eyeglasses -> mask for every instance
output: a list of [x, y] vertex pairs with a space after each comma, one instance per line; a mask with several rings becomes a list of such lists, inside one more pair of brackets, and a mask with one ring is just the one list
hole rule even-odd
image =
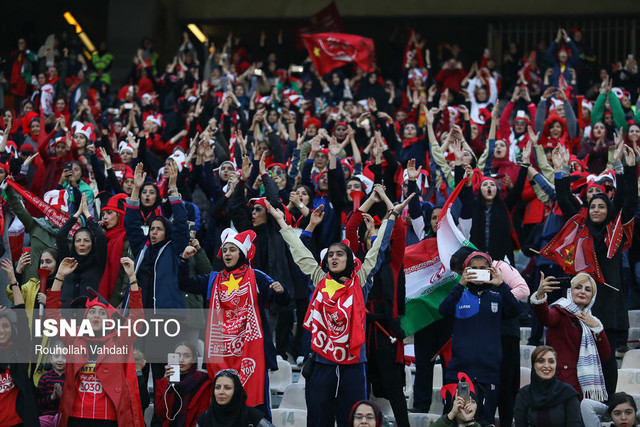
[[364, 415], [359, 413], [355, 413], [357, 414], [354, 414], [354, 419], [358, 420], [362, 420], [364, 418], [369, 421], [375, 420], [376, 417], [375, 414], [370, 414]]
[[221, 369], [223, 370], [219, 370], [215, 375], [215, 377], [217, 377], [222, 374], [225, 373], [230, 374], [235, 376], [239, 376], [238, 372], [234, 369]]

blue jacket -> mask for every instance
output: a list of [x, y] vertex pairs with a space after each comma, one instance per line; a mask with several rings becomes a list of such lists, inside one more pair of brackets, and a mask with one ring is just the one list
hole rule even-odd
[[452, 356], [447, 367], [444, 378], [445, 384], [458, 382], [457, 376], [458, 372], [464, 372], [475, 382], [487, 384], [500, 384], [500, 369], [502, 360], [501, 337], [501, 322], [503, 318], [507, 319], [515, 317], [520, 313], [519, 303], [512, 294], [507, 284], [503, 283], [501, 285], [478, 293], [473, 289], [466, 289], [460, 284], [456, 284], [450, 293], [440, 304], [438, 312], [445, 317], [454, 317], [452, 344]]
[[[153, 306], [144, 308], [153, 308], [155, 313], [160, 313], [164, 309], [185, 309], [184, 295], [179, 288], [178, 277], [179, 257], [189, 243], [189, 234], [186, 208], [179, 197], [169, 197], [172, 206], [173, 222], [166, 221], [164, 222], [171, 225], [166, 227], [167, 237], [166, 243], [159, 250], [156, 258], [153, 262], [154, 266], [151, 283], [144, 283], [140, 281], [139, 285], [143, 292], [143, 300], [147, 301], [145, 294], [152, 293], [153, 301]], [[139, 209], [139, 201], [126, 200], [128, 205], [125, 215], [124, 224], [131, 248], [135, 258], [136, 274], [149, 248], [149, 241], [142, 228], [144, 222]], [[128, 306], [128, 295], [126, 296], [124, 307]]]

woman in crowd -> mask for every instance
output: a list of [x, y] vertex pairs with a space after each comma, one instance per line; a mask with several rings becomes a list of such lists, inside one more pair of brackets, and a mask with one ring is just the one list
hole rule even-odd
[[18, 426], [35, 427], [40, 425], [38, 418], [38, 412], [34, 390], [34, 386], [29, 376], [29, 363], [19, 363], [28, 357], [24, 350], [29, 351], [30, 335], [28, 328], [29, 323], [25, 309], [25, 303], [18, 283], [14, 282], [10, 285], [14, 294], [15, 310], [17, 321], [14, 326], [7, 308], [0, 306], [0, 383], [2, 387], [0, 394], [0, 418], [5, 426]]
[[356, 403], [351, 409], [348, 425], [350, 427], [383, 427], [383, 416], [381, 410], [374, 402], [367, 400], [363, 400]]
[[619, 392], [614, 394], [607, 404], [588, 399], [584, 399], [581, 403], [581, 410], [583, 422], [585, 427], [600, 427], [603, 425], [602, 418], [607, 412], [612, 421], [611, 427], [631, 427], [640, 424], [640, 418], [638, 414], [637, 407], [634, 397], [624, 392]]
[[[349, 410], [356, 402], [366, 397], [365, 354], [365, 309], [364, 305], [369, 288], [367, 277], [373, 272], [380, 247], [388, 244], [393, 224], [408, 202], [409, 198], [390, 211], [391, 219], [385, 219], [378, 232], [379, 236], [368, 252], [360, 268], [356, 268], [353, 254], [349, 246], [343, 243], [333, 243], [321, 258], [322, 262], [320, 267], [312, 253], [307, 249], [293, 230], [286, 222], [283, 212], [269, 205], [269, 211], [281, 228], [280, 233], [289, 246], [292, 256], [302, 272], [309, 275], [316, 289], [304, 322], [304, 327], [312, 332], [313, 369], [305, 391], [309, 418], [318, 426], [329, 426], [337, 422], [339, 427], [347, 425]], [[344, 337], [342, 332], [346, 327], [349, 331]], [[391, 227], [386, 235], [386, 227]]]
[[[569, 187], [570, 177], [566, 175], [569, 158], [569, 152], [562, 147], [556, 147], [552, 157], [555, 173], [555, 186], [558, 204], [565, 222], [563, 227], [556, 235], [540, 252], [545, 256], [559, 263], [567, 274], [575, 274], [579, 271], [563, 257], [554, 255], [560, 253], [554, 250], [569, 236], [564, 252], [578, 255], [578, 263], [584, 263], [585, 268], [596, 281], [604, 285], [598, 285], [598, 297], [593, 306], [593, 314], [598, 317], [603, 325], [612, 356], [617, 342], [623, 338], [629, 326], [627, 310], [627, 298], [620, 298], [620, 291], [625, 289], [623, 278], [623, 252], [630, 247], [633, 222], [638, 200], [636, 158], [632, 149], [624, 144], [621, 134], [616, 139], [616, 149], [613, 155], [612, 165], [616, 173], [617, 186], [613, 202], [606, 194], [593, 194], [584, 210], [576, 200]], [[614, 357], [607, 357], [603, 354], [601, 359], [607, 392], [611, 395], [615, 393], [617, 380], [617, 365]], [[620, 238], [612, 238], [613, 234], [619, 232]], [[581, 254], [585, 254], [586, 258], [581, 258]]]
[[237, 371], [230, 369], [226, 369], [216, 372], [213, 382], [213, 399], [208, 409], [198, 417], [197, 426], [203, 427], [208, 426], [227, 426], [234, 427], [267, 426], [271, 425], [264, 417], [264, 413], [257, 409], [247, 405], [247, 394], [243, 387]]
[[120, 258], [129, 255], [129, 242], [124, 225], [125, 212], [127, 206], [126, 201], [127, 195], [123, 193], [111, 197], [107, 203], [102, 209], [102, 220], [98, 223], [105, 231], [105, 236], [107, 243], [107, 257], [105, 270], [99, 285], [99, 293], [105, 297], [114, 307], [118, 307], [124, 298], [126, 289], [126, 275], [119, 262]]
[[[188, 260], [196, 254], [196, 249], [189, 245], [181, 256], [179, 274], [181, 290], [202, 295], [209, 301], [209, 312], [205, 344], [205, 348], [210, 348], [211, 341], [222, 334], [224, 339], [243, 343], [241, 350], [237, 347], [232, 351], [216, 345], [214, 352], [206, 355], [207, 369], [211, 378], [221, 369], [232, 368], [241, 373], [244, 386], [249, 390], [248, 405], [259, 406], [266, 415], [270, 412], [269, 403], [268, 369], [277, 369], [276, 355], [264, 304], [273, 299], [278, 305], [285, 306], [289, 303], [289, 294], [281, 284], [259, 270], [251, 268], [250, 264], [255, 254], [254, 244], [255, 234], [252, 230], [238, 233], [229, 228], [222, 232], [222, 244], [218, 255], [224, 263], [224, 270], [206, 275], [189, 277]], [[235, 334], [230, 321], [237, 321], [242, 318], [248, 326]], [[255, 363], [254, 371], [243, 371], [242, 366], [247, 363]], [[253, 330], [262, 332], [262, 334], [249, 334]]]
[[181, 342], [174, 348], [173, 353], [177, 353], [180, 357], [180, 383], [170, 384], [169, 380], [174, 371], [170, 365], [165, 365], [165, 376], [156, 382], [155, 391], [155, 413], [162, 421], [163, 427], [175, 426], [180, 427], [190, 427], [195, 425], [199, 415], [207, 409], [211, 398], [212, 388], [207, 373], [197, 370], [198, 353], [194, 345], [187, 342]]
[[[84, 318], [89, 320], [95, 337], [62, 337], [65, 344], [85, 349], [79, 354], [67, 356], [67, 367], [65, 371], [65, 383], [60, 404], [62, 425], [75, 426], [113, 426], [124, 425], [142, 427], [144, 423], [135, 369], [132, 344], [136, 337], [134, 333], [119, 335], [114, 329], [106, 335], [102, 335], [104, 321], [117, 315], [115, 308], [99, 295], [95, 294], [87, 297]], [[54, 319], [61, 320], [61, 289], [66, 278], [81, 265], [75, 258], [67, 257], [61, 261], [52, 287], [47, 293], [47, 315]], [[141, 294], [134, 270], [134, 262], [129, 258], [123, 257], [120, 261], [128, 276], [131, 302], [131, 323], [144, 318]], [[97, 347], [117, 347], [127, 346], [129, 351], [126, 356], [99, 354]]]
[[539, 346], [532, 352], [531, 357], [532, 368], [531, 373], [531, 383], [520, 390], [516, 398], [515, 411], [515, 427], [568, 427], [572, 426], [579, 427], [583, 425], [581, 420], [580, 411], [579, 395], [570, 385], [560, 380], [556, 376], [558, 361], [557, 354], [553, 347], [545, 346]]
[[601, 322], [590, 313], [596, 300], [597, 288], [596, 283], [592, 277], [585, 273], [580, 273], [573, 278], [565, 298], [561, 298], [549, 306], [547, 302], [547, 293], [560, 288], [554, 276], [544, 277], [544, 273], [536, 293], [530, 297], [537, 320], [547, 328], [547, 343], [558, 351], [557, 361], [560, 367], [558, 378], [573, 387], [581, 396], [600, 401], [606, 401], [607, 397], [602, 370], [602, 361], [608, 360], [611, 355], [608, 341]]
[[[65, 222], [58, 232], [57, 243], [59, 260], [69, 257], [73, 257], [78, 262], [78, 266], [66, 277], [63, 285], [61, 299], [63, 307], [68, 308], [72, 300], [81, 296], [90, 296], [88, 287], [97, 288], [104, 273], [107, 257], [107, 241], [103, 230], [93, 219], [88, 208], [87, 199], [84, 194], [81, 200], [80, 207], [76, 213]], [[68, 236], [80, 219], [83, 225], [73, 233], [72, 244], [68, 244]]]

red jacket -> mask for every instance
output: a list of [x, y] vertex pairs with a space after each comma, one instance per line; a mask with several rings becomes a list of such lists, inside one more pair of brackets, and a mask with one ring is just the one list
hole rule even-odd
[[[202, 382], [203, 378], [199, 378], [200, 374], [207, 378], [208, 374], [204, 372], [195, 372], [194, 381], [196, 386], [199, 387], [191, 397], [192, 390], [187, 391], [189, 394], [187, 402], [187, 396], [182, 397], [183, 401], [186, 405], [186, 416], [183, 426], [188, 427], [195, 426], [199, 416], [209, 408], [213, 394], [213, 384], [208, 378]], [[173, 413], [174, 399], [175, 393], [171, 392], [165, 394], [169, 384], [166, 378], [164, 377], [156, 382], [155, 405], [155, 413], [162, 421], [162, 427], [169, 427], [172, 423], [167, 417], [167, 407], [172, 409], [168, 411], [171, 417], [177, 416]], [[175, 386], [179, 389], [179, 385]], [[165, 402], [165, 395], [166, 397], [166, 405]]]
[[[119, 359], [124, 356], [98, 355], [95, 372], [105, 392], [114, 404], [117, 412], [117, 424], [129, 427], [141, 427], [145, 426], [138, 388], [132, 344], [136, 337], [133, 333], [133, 337], [119, 337], [110, 335], [106, 337], [103, 346], [116, 346], [129, 345], [128, 363], [108, 360], [114, 358]], [[61, 414], [61, 425], [66, 426], [73, 407], [73, 403], [77, 395], [77, 379], [81, 369], [86, 363], [88, 357], [86, 354], [82, 356], [67, 356], [67, 361], [65, 375], [65, 383], [60, 404]], [[47, 290], [47, 316], [59, 320], [61, 303], [60, 299], [61, 291]], [[131, 323], [144, 318], [141, 290], [130, 292]], [[88, 347], [89, 341], [80, 337], [67, 337], [62, 337], [65, 345], [81, 346]]]
[[[582, 328], [578, 319], [572, 314], [557, 306], [549, 308], [547, 301], [536, 303], [535, 296], [531, 299], [534, 312], [539, 323], [547, 327], [546, 341], [548, 345], [554, 348], [558, 354], [557, 367], [557, 378], [571, 385], [580, 395], [582, 400], [582, 394], [577, 375], [577, 365], [582, 334]], [[601, 329], [594, 335], [601, 363], [608, 360], [611, 355], [609, 343], [606, 334]]]

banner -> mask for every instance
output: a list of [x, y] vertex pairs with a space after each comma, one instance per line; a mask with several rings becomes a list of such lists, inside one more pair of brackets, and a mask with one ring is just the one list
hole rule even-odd
[[320, 33], [311, 35], [304, 35], [302, 36], [309, 55], [319, 74], [323, 77], [334, 69], [344, 65], [355, 62], [360, 68], [366, 72], [373, 71], [374, 49], [374, 43], [372, 39], [367, 38], [355, 35], [336, 33]]
[[411, 335], [433, 322], [442, 318], [438, 311], [439, 304], [448, 295], [452, 288], [459, 280], [459, 275], [449, 269], [450, 257], [462, 246], [474, 247], [471, 243], [466, 239], [457, 227], [451, 214], [451, 208], [466, 182], [464, 179], [454, 190], [443, 207], [438, 220], [437, 238], [427, 239], [406, 248], [404, 265], [406, 280], [406, 305], [405, 314], [401, 320], [402, 327], [407, 335]]
[[[64, 213], [56, 209], [39, 198], [11, 179], [5, 180], [6, 184], [12, 187], [18, 194], [22, 196], [25, 201], [27, 201], [40, 211], [53, 223], [58, 227], [62, 227], [69, 217]], [[70, 231], [69, 235], [71, 236], [81, 227], [77, 222]]]

